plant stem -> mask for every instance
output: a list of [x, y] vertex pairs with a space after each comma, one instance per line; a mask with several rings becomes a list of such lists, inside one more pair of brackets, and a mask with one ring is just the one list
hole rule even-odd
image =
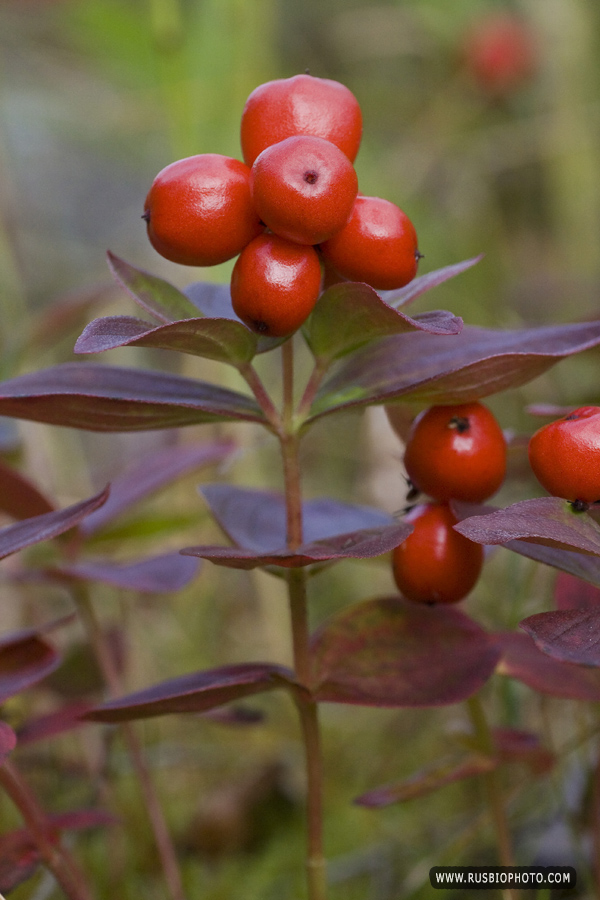
[[270, 425], [277, 434], [281, 435], [282, 431], [281, 419], [277, 410], [265, 388], [258, 374], [254, 368], [249, 362], [238, 366], [240, 373], [252, 391], [254, 396], [266, 417]]
[[[326, 865], [323, 850], [323, 777], [321, 745], [317, 703], [303, 692], [297, 692], [296, 697], [305, 750], [307, 781], [307, 884], [309, 900], [326, 900]], [[286, 503], [287, 547], [294, 549], [301, 545], [303, 538], [301, 472], [299, 460], [299, 437], [294, 428], [294, 370], [293, 343], [290, 339], [282, 346], [283, 405], [281, 444], [284, 473]], [[298, 682], [307, 687], [311, 684], [308, 612], [305, 571], [301, 568], [290, 569], [287, 577], [290, 607], [295, 674]]]
[[[145, 760], [141, 743], [132, 723], [123, 723], [122, 727], [134, 770], [137, 776], [162, 866], [166, 883], [172, 900], [185, 900], [185, 896], [177, 857], [158, 797]], [[120, 677], [112, 654], [96, 616], [93, 605], [85, 588], [80, 587], [74, 593], [77, 606], [97, 661], [111, 696], [116, 697], [123, 693]]]
[[53, 839], [47, 817], [30, 788], [23, 780], [18, 770], [10, 761], [5, 761], [0, 767], [0, 783], [19, 810], [27, 827], [33, 838], [44, 863], [51, 872], [69, 900], [93, 900], [83, 876], [74, 860], [66, 849]]
[[[492, 770], [481, 775], [486, 789], [488, 804], [495, 829], [498, 852], [500, 864], [504, 866], [515, 866], [510, 835], [502, 791], [497, 770]], [[486, 718], [480, 695], [474, 695], [467, 700], [467, 704], [471, 721], [473, 725], [479, 750], [487, 756], [493, 757], [495, 752], [493, 737]], [[517, 900], [518, 893], [510, 888], [502, 891], [504, 897], [508, 900]]]

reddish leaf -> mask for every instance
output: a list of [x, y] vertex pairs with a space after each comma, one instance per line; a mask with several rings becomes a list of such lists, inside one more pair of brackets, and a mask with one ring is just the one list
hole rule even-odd
[[500, 762], [514, 763], [525, 763], [534, 775], [544, 774], [552, 768], [556, 757], [542, 745], [538, 736], [530, 732], [518, 729], [506, 728], [494, 728], [493, 735], [495, 754]]
[[18, 472], [0, 460], [0, 509], [15, 519], [25, 519], [50, 512], [54, 510], [53, 504], [26, 478]]
[[21, 632], [9, 634], [0, 639], [0, 703], [37, 683], [58, 667], [60, 659], [56, 650], [33, 630], [25, 630]]
[[305, 327], [306, 339], [315, 357], [323, 364], [346, 355], [366, 343], [387, 335], [419, 330], [437, 334], [458, 334], [462, 328], [462, 320], [445, 311], [431, 312], [413, 319], [389, 305], [367, 284], [349, 282], [333, 285], [321, 295]]
[[562, 661], [587, 666], [600, 667], [600, 606], [589, 608], [560, 610], [541, 613], [531, 616], [520, 622], [520, 627], [533, 638], [537, 647], [552, 658]]
[[199, 713], [244, 697], [274, 689], [296, 687], [293, 672], [285, 667], [268, 663], [250, 663], [227, 666], [202, 672], [196, 672], [175, 678], [146, 689], [106, 703], [85, 714], [84, 719], [107, 722], [117, 722], [177, 713]]
[[198, 573], [198, 564], [178, 552], [143, 559], [132, 563], [117, 563], [108, 559], [88, 559], [72, 565], [62, 565], [53, 568], [47, 571], [53, 577], [100, 583], [126, 590], [147, 593], [174, 592], [186, 587]]
[[459, 761], [451, 760], [439, 762], [417, 772], [403, 781], [373, 789], [358, 797], [354, 802], [358, 805], [370, 808], [382, 808], [397, 803], [401, 803], [427, 795], [451, 783], [491, 771], [498, 765], [494, 759], [480, 755], [471, 755]]
[[14, 749], [17, 742], [17, 738], [15, 733], [11, 727], [6, 723], [0, 720], [0, 765], [4, 760]]
[[498, 673], [520, 680], [534, 690], [544, 694], [562, 698], [596, 702], [600, 701], [600, 671], [553, 659], [537, 648], [530, 635], [511, 632], [495, 636], [503, 655], [497, 669]]
[[[279, 493], [241, 488], [226, 484], [212, 484], [201, 487], [201, 492], [208, 504], [212, 514], [226, 535], [238, 546], [259, 553], [266, 551], [280, 550], [286, 546], [286, 516], [284, 495]], [[393, 525], [395, 521], [392, 516], [370, 507], [343, 503], [327, 498], [317, 498], [303, 503], [303, 522], [304, 540], [310, 543], [345, 533]]]
[[27, 519], [0, 530], [0, 559], [17, 552], [33, 544], [53, 538], [76, 526], [81, 520], [103, 504], [108, 496], [108, 487], [101, 492], [88, 500], [80, 502], [61, 510], [50, 512]]
[[312, 419], [345, 409], [402, 400], [424, 404], [469, 402], [528, 382], [565, 357], [591, 348], [600, 343], [600, 321], [508, 331], [465, 327], [459, 335], [447, 336], [418, 333], [393, 335], [373, 342], [349, 356], [321, 386], [311, 410]]
[[575, 512], [569, 502], [553, 497], [547, 497], [517, 502], [505, 509], [495, 511], [488, 515], [479, 515], [463, 520], [456, 526], [456, 530], [475, 542], [486, 544], [503, 544], [518, 539], [566, 550], [593, 555], [600, 556], [600, 528], [587, 514]]
[[250, 361], [257, 352], [257, 337], [244, 324], [226, 319], [204, 318], [192, 318], [156, 326], [136, 318], [125, 316], [112, 316], [94, 320], [85, 329], [75, 344], [75, 353], [97, 353], [123, 346], [140, 346], [186, 353], [235, 365]]
[[388, 707], [415, 707], [444, 705], [464, 700], [480, 688], [493, 672], [500, 653], [493, 641], [477, 624], [456, 608], [414, 604], [395, 596], [365, 602], [349, 608], [324, 625], [312, 641], [314, 687], [317, 700]]
[[87, 536], [95, 534], [132, 506], [178, 479], [191, 473], [205, 466], [221, 462], [234, 451], [236, 445], [231, 441], [222, 440], [214, 443], [196, 443], [180, 444], [162, 449], [143, 456], [124, 469], [122, 474], [113, 479], [110, 496], [104, 505], [84, 520], [81, 525], [82, 532]]
[[115, 279], [129, 294], [136, 303], [156, 318], [164, 323], [197, 316], [196, 310], [187, 297], [174, 286], [164, 280], [137, 268], [114, 255], [109, 251], [107, 255], [108, 265]]
[[19, 730], [17, 735], [19, 747], [42, 740], [47, 740], [65, 733], [76, 727], [80, 727], [84, 724], [81, 718], [92, 706], [90, 702], [78, 701], [61, 707], [54, 711], [27, 721]]
[[284, 548], [268, 551], [259, 551], [217, 546], [203, 546], [186, 548], [180, 552], [188, 556], [194, 556], [209, 560], [215, 564], [235, 568], [250, 569], [272, 565], [290, 568], [307, 566], [315, 563], [345, 559], [363, 559], [376, 557], [388, 552], [404, 541], [412, 531], [412, 526], [404, 522], [397, 522], [392, 524], [343, 534], [321, 540], [303, 544], [294, 551]]
[[480, 261], [484, 256], [478, 256], [425, 274], [415, 278], [407, 285], [401, 289], [380, 292], [380, 295], [385, 302], [396, 309], [406, 305], [434, 287], [445, 282], [467, 270]]
[[555, 585], [554, 598], [557, 609], [562, 610], [588, 608], [600, 607], [600, 587], [587, 583], [579, 578], [564, 572], [560, 572], [557, 577]]

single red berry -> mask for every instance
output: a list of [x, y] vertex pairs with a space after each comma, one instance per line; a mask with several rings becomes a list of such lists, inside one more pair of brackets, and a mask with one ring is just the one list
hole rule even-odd
[[146, 198], [144, 217], [147, 223], [148, 236], [155, 250], [171, 261], [185, 265], [210, 266], [221, 263], [237, 255], [250, 241], [264, 230], [251, 198], [249, 183], [250, 170], [243, 162], [217, 154], [201, 154], [176, 161], [164, 168], [156, 177]]
[[393, 575], [398, 588], [407, 599], [423, 603], [452, 603], [460, 601], [473, 589], [479, 577], [483, 563], [484, 551], [482, 545], [470, 541], [453, 528], [457, 521], [448, 506], [443, 504], [425, 504], [413, 508], [406, 516], [406, 521], [413, 525], [414, 530], [402, 544], [395, 548], [392, 554]]
[[467, 35], [464, 46], [464, 57], [466, 68], [484, 92], [495, 97], [505, 97], [526, 83], [534, 73], [536, 65], [536, 50], [534, 36], [531, 28], [521, 17], [505, 12], [488, 14], [475, 24]]
[[341, 275], [353, 281], [365, 282], [377, 290], [396, 289], [409, 283], [416, 275], [419, 256], [416, 231], [408, 216], [397, 206], [386, 199], [359, 195], [355, 201], [353, 209], [347, 224], [331, 238], [321, 245], [323, 256]]
[[250, 188], [257, 213], [268, 228], [280, 236], [297, 243], [313, 245], [325, 241], [341, 229], [349, 219], [358, 190], [357, 176], [351, 162], [341, 150], [330, 142], [318, 137], [300, 135], [288, 138], [270, 146], [260, 153], [251, 169]]
[[335, 144], [353, 162], [358, 152], [362, 134], [362, 114], [357, 100], [348, 88], [336, 81], [319, 78], [306, 74], [300, 74], [290, 78], [270, 81], [257, 87], [247, 99], [241, 118], [241, 143], [244, 161], [250, 166], [265, 148], [286, 138], [297, 135], [310, 135], [323, 138]]
[[413, 423], [407, 439], [404, 460], [406, 471], [413, 485], [426, 494], [438, 500], [456, 499], [471, 502], [481, 502], [492, 496], [502, 484], [506, 470], [506, 443], [502, 430], [492, 412], [478, 401], [464, 404], [431, 407], [419, 415]]
[[233, 308], [239, 318], [254, 331], [269, 336], [285, 336], [297, 330], [311, 312], [319, 295], [321, 283], [321, 268], [318, 255], [312, 247], [299, 245], [272, 234], [264, 234], [254, 239], [241, 253], [234, 267], [231, 282], [231, 293]]
[[531, 438], [529, 444], [529, 458], [532, 470], [543, 487], [552, 495], [572, 501], [591, 503], [600, 500], [600, 406], [580, 407], [566, 416], [540, 428]]

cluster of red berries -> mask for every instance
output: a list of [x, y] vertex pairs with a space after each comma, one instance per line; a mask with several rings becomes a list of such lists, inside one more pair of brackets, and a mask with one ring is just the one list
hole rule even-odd
[[407, 437], [404, 461], [407, 474], [414, 488], [430, 496], [432, 501], [414, 507], [405, 518], [414, 529], [407, 539], [394, 550], [392, 558], [394, 578], [401, 593], [410, 600], [427, 603], [452, 603], [463, 599], [477, 583], [483, 563], [483, 546], [469, 540], [453, 528], [458, 523], [449, 505], [450, 500], [480, 503], [492, 496], [502, 484], [506, 470], [506, 442], [499, 424], [489, 409], [479, 402], [451, 406], [433, 406], [416, 418]]
[[400, 288], [415, 278], [419, 256], [416, 232], [410, 220], [400, 208], [385, 199], [360, 195], [354, 164], [362, 136], [362, 113], [353, 92], [340, 83], [306, 74], [268, 82], [253, 90], [245, 105], [241, 121], [242, 161], [215, 154], [196, 155], [167, 165], [156, 177], [146, 198], [144, 215], [151, 244], [165, 258], [184, 265], [212, 266], [239, 255], [232, 272], [231, 293], [234, 311], [247, 326], [262, 334], [279, 337], [296, 331], [312, 311], [322, 287], [322, 262], [326, 262], [340, 280], [361, 281], [381, 290]]

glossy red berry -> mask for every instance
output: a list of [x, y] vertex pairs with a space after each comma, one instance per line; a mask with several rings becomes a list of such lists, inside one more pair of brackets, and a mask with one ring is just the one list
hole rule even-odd
[[502, 484], [506, 470], [506, 443], [502, 430], [492, 412], [479, 401], [465, 404], [431, 407], [418, 416], [413, 423], [407, 439], [404, 462], [407, 473], [414, 486], [424, 493], [438, 500], [456, 499], [471, 502], [481, 502], [492, 496]]
[[535, 70], [537, 53], [532, 29], [521, 17], [507, 12], [494, 12], [487, 15], [475, 24], [467, 35], [464, 46], [464, 58], [467, 69], [484, 92], [495, 97], [505, 97], [520, 87], [530, 79]]
[[241, 253], [234, 267], [231, 282], [231, 293], [233, 308], [239, 318], [253, 330], [261, 334], [279, 337], [289, 335], [300, 327], [312, 310], [319, 295], [321, 283], [321, 268], [318, 255], [312, 247], [299, 245], [272, 234], [264, 234], [254, 239]]
[[358, 190], [357, 176], [351, 162], [341, 150], [330, 142], [318, 137], [300, 135], [288, 138], [270, 146], [260, 153], [251, 169], [250, 188], [257, 213], [271, 231], [291, 241], [312, 245], [325, 241], [341, 229], [349, 219]]
[[250, 241], [264, 230], [251, 198], [249, 183], [250, 170], [243, 162], [217, 154], [203, 154], [179, 160], [165, 167], [156, 177], [146, 198], [144, 217], [147, 223], [148, 236], [154, 248], [163, 256], [176, 263], [195, 266], [212, 266], [223, 262], [237, 255]]
[[579, 408], [565, 416], [540, 428], [531, 438], [529, 444], [529, 458], [532, 469], [540, 483], [550, 494], [572, 501], [591, 503], [600, 500], [600, 407], [590, 406]]
[[419, 256], [416, 231], [408, 216], [395, 204], [382, 198], [358, 195], [351, 214], [346, 225], [330, 239], [321, 245], [323, 256], [341, 275], [353, 281], [364, 282], [379, 290], [396, 289], [409, 283], [416, 275]]
[[479, 577], [483, 563], [484, 551], [482, 545], [470, 541], [453, 528], [457, 521], [448, 506], [443, 504], [426, 504], [415, 507], [407, 515], [405, 520], [413, 525], [414, 530], [402, 544], [395, 548], [392, 554], [393, 575], [398, 588], [407, 599], [422, 603], [452, 603], [460, 601], [473, 589]]
[[286, 138], [296, 135], [310, 135], [323, 138], [335, 144], [353, 162], [359, 149], [362, 133], [362, 114], [357, 100], [348, 88], [336, 81], [319, 78], [306, 74], [300, 74], [290, 78], [270, 81], [257, 87], [247, 99], [241, 118], [241, 143], [244, 161], [250, 166], [265, 148]]

